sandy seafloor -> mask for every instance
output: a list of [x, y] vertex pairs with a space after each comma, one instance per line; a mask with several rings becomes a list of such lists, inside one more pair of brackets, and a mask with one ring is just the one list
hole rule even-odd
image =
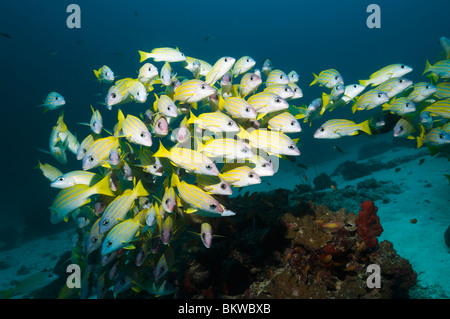
[[[374, 172], [370, 175], [350, 181], [343, 180], [342, 176], [331, 176], [340, 189], [350, 185], [355, 185], [360, 181], [370, 178], [374, 178], [379, 181], [392, 181], [402, 187], [404, 191], [399, 194], [389, 194], [389, 203], [381, 203], [381, 200], [375, 201], [384, 231], [378, 240], [388, 240], [394, 244], [394, 248], [399, 255], [409, 260], [418, 275], [418, 287], [429, 293], [418, 296], [428, 298], [450, 298], [450, 248], [445, 245], [444, 232], [450, 224], [450, 184], [443, 174], [450, 174], [450, 163], [446, 157], [431, 157], [425, 147], [418, 150], [411, 147], [395, 147], [383, 153], [360, 162], [375, 160], [387, 161], [421, 152], [422, 156], [405, 163], [399, 162], [397, 167]], [[0, 261], [8, 264], [9, 268], [0, 270], [0, 290], [10, 287], [13, 280], [21, 280], [31, 273], [46, 269], [51, 270], [61, 255], [71, 248], [72, 231], [64, 231], [44, 238], [20, 243], [13, 249], [0, 252]], [[292, 189], [299, 183], [299, 177], [285, 168], [272, 177], [265, 177], [261, 184], [247, 187], [244, 192], [265, 191], [278, 188]], [[355, 147], [325, 162], [317, 164], [315, 168], [318, 174], [324, 172], [330, 175], [339, 164], [347, 160], [357, 161], [359, 148]], [[411, 219], [418, 219], [416, 224], [411, 223]], [[420, 166], [419, 161], [426, 158]], [[29, 274], [18, 275], [24, 271]], [[390, 141], [390, 136], [384, 139]]]

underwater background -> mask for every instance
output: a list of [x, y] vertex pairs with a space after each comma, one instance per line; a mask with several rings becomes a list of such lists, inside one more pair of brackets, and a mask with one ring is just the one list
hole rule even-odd
[[[323, 93], [323, 87], [309, 85], [314, 78], [312, 74], [330, 68], [339, 70], [347, 84], [356, 83], [388, 64], [403, 63], [413, 67], [414, 71], [406, 76], [415, 83], [421, 81], [426, 59], [434, 62], [442, 50], [438, 38], [450, 35], [450, 23], [448, 17], [450, 5], [449, 1], [363, 1], [357, 0], [335, 1], [170, 1], [170, 5], [162, 1], [18, 1], [3, 1], [0, 5], [0, 32], [8, 36], [0, 37], [1, 56], [0, 71], [1, 75], [3, 151], [2, 208], [0, 212], [0, 229], [4, 228], [4, 242], [13, 247], [23, 241], [49, 236], [61, 230], [74, 228], [67, 223], [51, 224], [48, 209], [57, 193], [37, 169], [38, 161], [58, 164], [48, 155], [41, 152], [36, 148], [47, 149], [49, 136], [60, 111], [50, 111], [44, 114], [42, 108], [37, 107], [51, 90], [61, 93], [67, 102], [64, 108], [66, 124], [76, 132], [81, 140], [89, 133], [89, 127], [75, 124], [88, 121], [92, 114], [89, 104], [101, 110], [105, 122], [111, 129], [116, 120], [116, 112], [109, 112], [101, 104], [109, 86], [98, 83], [92, 70], [108, 64], [118, 77], [135, 77], [140, 67], [138, 50], [147, 51], [160, 47], [177, 47], [184, 53], [213, 63], [223, 56], [240, 57], [247, 54], [255, 59], [259, 68], [264, 59], [269, 58], [275, 67], [284, 71], [296, 70], [300, 76], [298, 84], [303, 91], [303, 97], [293, 102], [296, 106], [308, 104]], [[328, 112], [310, 126], [301, 122], [303, 131], [294, 137], [300, 137], [299, 148], [302, 154], [294, 160], [309, 167], [310, 180], [316, 176], [310, 167], [332, 162], [332, 168], [343, 162], [334, 146], [344, 150], [359, 149], [370, 143], [382, 141], [393, 142], [392, 134], [369, 136], [362, 134], [355, 137], [332, 140], [314, 139], [313, 134], [322, 123], [333, 118], [351, 119], [358, 123], [368, 118], [380, 110], [371, 110], [353, 114], [349, 107]], [[72, 2], [81, 7], [81, 29], [69, 29], [66, 25], [67, 7]], [[381, 29], [367, 28], [367, 5], [377, 3], [381, 9]], [[278, 175], [294, 176], [299, 182], [290, 181], [290, 186], [303, 183], [302, 176], [291, 162], [281, 160]], [[248, 190], [267, 191], [282, 187], [275, 176]], [[80, 169], [80, 162], [70, 155], [64, 171]], [[123, 108], [134, 114], [145, 111], [145, 107], [133, 103]], [[406, 139], [392, 144], [415, 149], [415, 143]], [[442, 201], [447, 201], [450, 188], [442, 191]], [[448, 174], [448, 163], [445, 171], [435, 171], [436, 175]], [[242, 191], [232, 196], [245, 195], [246, 188]], [[417, 175], [411, 174], [405, 178], [416, 179]], [[383, 208], [383, 202], [377, 203], [380, 212]], [[389, 149], [383, 154], [389, 159]], [[356, 213], [359, 207], [350, 207]], [[423, 188], [424, 197], [429, 189]]]

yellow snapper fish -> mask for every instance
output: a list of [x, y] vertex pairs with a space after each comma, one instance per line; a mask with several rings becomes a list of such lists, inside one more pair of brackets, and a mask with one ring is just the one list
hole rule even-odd
[[216, 199], [197, 186], [188, 183], [184, 181], [180, 181], [177, 175], [173, 172], [172, 177], [171, 185], [175, 186], [180, 197], [187, 205], [186, 213], [190, 214], [195, 212], [200, 215], [203, 212], [207, 213], [206, 216], [217, 217], [221, 217], [224, 212], [224, 209]]
[[350, 100], [352, 100], [358, 96], [365, 88], [365, 86], [358, 84], [352, 84], [345, 86], [343, 97], [342, 95], [341, 99], [347, 104]]
[[142, 82], [141, 82], [137, 79], [131, 79], [126, 82], [126, 84], [127, 90], [130, 95], [131, 98], [137, 103], [145, 103], [147, 100], [147, 89]]
[[294, 116], [289, 112], [283, 112], [273, 116], [267, 121], [268, 125], [268, 129], [269, 128], [274, 131], [280, 131], [284, 133], [296, 133], [301, 132], [301, 128], [300, 124]]
[[67, 219], [69, 214], [78, 208], [91, 202], [90, 198], [92, 195], [99, 194], [110, 196], [114, 196], [114, 194], [109, 187], [109, 176], [106, 176], [98, 183], [90, 187], [88, 185], [80, 184], [65, 188], [60, 191], [55, 198], [51, 207], [50, 206], [51, 216], [51, 222], [55, 224]]
[[86, 171], [76, 170], [63, 174], [62, 174], [53, 180], [50, 186], [56, 188], [65, 188], [73, 186], [79, 184], [83, 184], [88, 186], [92, 186], [101, 180], [101, 176], [95, 173]]
[[[67, 157], [66, 150], [68, 146], [68, 140], [66, 135], [66, 139], [62, 140], [60, 134], [62, 128], [60, 118], [61, 120], [61, 115], [59, 119], [56, 126], [54, 126], [50, 135], [49, 143], [49, 147], [50, 153], [56, 160], [62, 164], [66, 164], [67, 162]], [[43, 150], [43, 152], [47, 152], [48, 151]]]
[[174, 188], [166, 186], [162, 200], [162, 206], [165, 212], [170, 213], [172, 213], [176, 205], [176, 196]]
[[78, 151], [76, 155], [77, 160], [82, 160], [85, 155], [88, 148], [92, 145], [96, 138], [95, 138], [93, 134], [89, 134], [80, 144]]
[[139, 231], [143, 226], [145, 222], [145, 216], [146, 210], [143, 210], [134, 217], [119, 223], [112, 228], [108, 233], [104, 239], [102, 244], [101, 255], [104, 256], [123, 248], [128, 249], [135, 249], [135, 245], [131, 244], [139, 239]]
[[208, 73], [205, 78], [205, 82], [209, 85], [214, 85], [216, 81], [220, 80], [224, 74], [225, 74], [230, 71], [233, 66], [235, 62], [235, 59], [231, 57], [222, 57], [216, 62]]
[[298, 82], [300, 78], [298, 73], [294, 70], [291, 70], [288, 74], [289, 81], [290, 83], [294, 83]]
[[293, 82], [291, 82], [287, 84], [292, 90], [294, 94], [293, 96], [287, 99], [288, 100], [298, 99], [303, 97], [303, 92], [301, 88], [295, 83]]
[[158, 137], [162, 137], [166, 136], [169, 132], [169, 127], [168, 120], [164, 116], [159, 113], [157, 113], [154, 117], [153, 123], [151, 125], [152, 131], [151, 131], [154, 135]]
[[390, 79], [391, 78], [400, 77], [414, 70], [410, 67], [404, 64], [392, 64], [383, 68], [372, 74], [368, 80], [359, 80], [360, 84], [366, 86], [366, 87], [370, 85], [375, 86], [380, 84]]
[[299, 156], [300, 152], [296, 145], [297, 139], [293, 140], [285, 134], [281, 132], [273, 131], [265, 129], [260, 129], [252, 130], [249, 132], [241, 127], [240, 132], [237, 134], [239, 138], [244, 139], [248, 139], [252, 147], [261, 149], [265, 151], [270, 154], [278, 155], [282, 155]]
[[273, 93], [261, 92], [251, 96], [247, 101], [255, 110], [258, 113], [264, 114], [278, 111], [288, 109], [289, 105], [286, 100], [285, 100], [278, 95]]
[[166, 86], [168, 86], [171, 84], [172, 80], [176, 75], [176, 73], [174, 73], [171, 67], [169, 62], [165, 62], [165, 63], [161, 69], [160, 76], [161, 83]]
[[157, 78], [158, 74], [158, 69], [153, 64], [149, 63], [145, 63], [139, 70], [138, 79], [140, 82], [145, 83], [150, 83]]
[[450, 143], [450, 133], [440, 128], [432, 128], [426, 135], [423, 128], [421, 131], [420, 136], [417, 136], [417, 148], [419, 148], [424, 144], [430, 145], [433, 146], [439, 146]]
[[94, 73], [99, 82], [101, 82], [110, 83], [114, 81], [114, 73], [108, 66], [104, 65], [103, 66], [98, 69], [100, 70], [94, 70]]
[[404, 118], [401, 118], [396, 124], [393, 129], [393, 136], [396, 137], [405, 137], [409, 139], [415, 139], [412, 135], [415, 131], [413, 124], [408, 120]]
[[266, 86], [269, 86], [275, 84], [280, 84], [285, 85], [289, 83], [289, 79], [285, 72], [282, 72], [284, 71], [278, 69], [274, 69], [268, 74], [265, 84], [266, 82]]
[[422, 75], [423, 75], [429, 72], [436, 75], [437, 77], [446, 79], [450, 78], [450, 59], [439, 61], [433, 65], [431, 65], [427, 59], [426, 64], [426, 66], [424, 71]]
[[186, 57], [183, 53], [178, 50], [178, 48], [174, 49], [169, 47], [165, 47], [161, 48], [157, 48], [153, 49], [150, 53], [142, 51], [138, 51], [140, 55], [140, 62], [142, 62], [150, 58], [151, 58], [156, 62], [179, 62], [186, 61]]
[[82, 166], [83, 170], [88, 170], [99, 166], [107, 163], [111, 149], [119, 147], [119, 138], [114, 136], [109, 136], [111, 137], [100, 138], [96, 140], [87, 148], [86, 153], [82, 159]]
[[44, 176], [45, 177], [50, 181], [52, 182], [53, 181], [60, 176], [64, 174], [60, 171], [60, 170], [53, 166], [47, 163], [43, 164], [38, 160], [38, 166], [35, 168], [39, 168], [42, 172]]
[[232, 89], [232, 77], [230, 73], [228, 72], [222, 77], [220, 81], [221, 95], [228, 95], [231, 93]]
[[232, 70], [231, 71], [231, 75], [232, 77], [236, 77], [247, 72], [249, 70], [256, 64], [256, 61], [252, 58], [248, 56], [243, 56], [235, 62], [235, 63]]
[[39, 272], [32, 274], [28, 276], [24, 279], [18, 282], [15, 287], [8, 289], [0, 291], [0, 299], [9, 299], [18, 296], [28, 294], [32, 292], [43, 288], [49, 285], [58, 279], [59, 277], [58, 275], [48, 271], [42, 271], [44, 272]]
[[260, 76], [255, 73], [247, 73], [242, 76], [239, 86], [239, 94], [241, 97], [245, 97], [253, 92], [255, 92], [262, 83], [262, 80]]
[[91, 131], [95, 133], [96, 134], [100, 134], [103, 128], [103, 120], [99, 110], [94, 110], [94, 109], [91, 104], [91, 106], [90, 106], [93, 113], [91, 117], [90, 123], [78, 123], [78, 124], [91, 126], [90, 127]]
[[437, 101], [430, 105], [426, 107], [423, 111], [427, 111], [428, 112], [433, 116], [437, 117], [439, 116], [445, 118], [450, 118], [450, 97], [446, 99]]
[[235, 187], [243, 187], [257, 184], [261, 183], [260, 177], [249, 167], [245, 165], [240, 165], [236, 167], [232, 167], [230, 168], [225, 164], [221, 173], [219, 176], [221, 178], [231, 185]]
[[174, 232], [174, 223], [173, 219], [171, 215], [168, 215], [164, 220], [164, 222], [162, 223], [160, 235], [161, 237], [161, 241], [164, 245], [168, 245], [169, 243], [172, 239]]
[[208, 74], [212, 67], [212, 65], [205, 61], [191, 57], [186, 57], [186, 60], [182, 63], [185, 68], [192, 72], [194, 72], [194, 62], [198, 60], [199, 65], [198, 76], [205, 76]]
[[132, 101], [132, 99], [128, 90], [128, 84], [127, 82], [132, 79], [122, 79], [120, 80], [115, 82], [115, 84], [109, 89], [106, 97], [105, 100], [106, 107], [110, 110], [112, 110], [112, 106], [130, 102]]
[[217, 157], [220, 158], [224, 158], [228, 160], [237, 159], [244, 159], [253, 157], [253, 153], [247, 145], [241, 141], [233, 138], [216, 138], [208, 141], [202, 146], [201, 151], [202, 153], [211, 158]]
[[369, 110], [381, 105], [389, 101], [389, 98], [386, 93], [377, 89], [373, 89], [356, 98], [356, 102], [353, 104], [352, 108], [352, 112], [355, 113], [357, 109], [358, 110]]
[[291, 87], [287, 84], [286, 85], [282, 84], [273, 84], [268, 86], [262, 91], [276, 94], [286, 100], [291, 98], [294, 96], [294, 92]]
[[450, 59], [450, 39], [444, 36], [443, 35], [440, 39], [440, 43], [445, 55], [446, 59]]
[[375, 88], [386, 93], [389, 98], [391, 98], [399, 94], [409, 88], [413, 83], [412, 81], [407, 79], [403, 77], [394, 77], [382, 83]]
[[144, 171], [153, 175], [160, 176], [162, 176], [163, 172], [163, 167], [159, 159], [159, 158], [153, 156], [153, 155], [150, 150], [146, 149], [142, 149], [139, 154], [139, 159], [140, 165], [134, 165], [137, 166], [142, 167]]
[[153, 105], [155, 111], [159, 112], [163, 115], [167, 117], [173, 117], [173, 118], [177, 117], [177, 107], [172, 99], [168, 96], [164, 94], [159, 97], [156, 93], [155, 96], [155, 101]]
[[273, 66], [269, 58], [267, 58], [263, 60], [261, 68], [262, 71], [267, 77], [272, 70], [273, 70]]
[[196, 124], [200, 128], [212, 131], [213, 132], [238, 132], [239, 128], [235, 121], [230, 118], [230, 117], [219, 111], [216, 112], [202, 113], [197, 117], [191, 111], [189, 121], [188, 119], [187, 124]]
[[271, 160], [259, 155], [255, 155], [249, 160], [251, 164], [250, 166], [255, 172], [259, 177], [271, 176], [275, 173]]
[[67, 126], [64, 122], [63, 118], [64, 116], [64, 112], [62, 111], [58, 119], [57, 124], [55, 128], [57, 131], [57, 135], [60, 139], [62, 141], [67, 141], [67, 147], [73, 154], [77, 154], [80, 144], [77, 139], [75, 135], [74, 135], [68, 130]]
[[222, 96], [219, 96], [219, 110], [225, 109], [227, 113], [236, 118], [243, 119], [256, 119], [257, 114], [254, 108], [244, 99], [240, 97], [229, 97], [223, 100]]
[[310, 85], [311, 86], [317, 83], [321, 86], [331, 89], [337, 85], [339, 83], [343, 85], [344, 81], [342, 77], [338, 71], [334, 69], [327, 69], [319, 73], [319, 76], [313, 73], [314, 79]]
[[96, 220], [91, 227], [87, 238], [85, 248], [86, 246], [86, 254], [89, 254], [97, 249], [101, 247], [104, 235], [99, 233], [99, 225], [101, 218], [97, 218]]
[[141, 120], [135, 116], [128, 114], [126, 118], [124, 116], [121, 110], [119, 108], [118, 114], [118, 118], [117, 131], [121, 135], [125, 136], [130, 142], [141, 145], [150, 147], [152, 144], [152, 140], [151, 135], [145, 124]]
[[169, 159], [174, 166], [182, 168], [189, 172], [197, 174], [201, 174], [218, 176], [219, 172], [216, 166], [213, 161], [206, 156], [199, 152], [188, 148], [172, 147], [170, 151], [166, 149], [160, 141], [160, 147], [153, 157], [164, 157]]
[[407, 96], [407, 100], [408, 99], [415, 103], [418, 103], [426, 99], [432, 95], [436, 92], [437, 92], [438, 88], [430, 83], [426, 82], [418, 82], [420, 83], [415, 83], [413, 87], [413, 91]]
[[415, 104], [411, 101], [404, 97], [399, 97], [401, 98], [394, 98], [388, 103], [383, 104], [382, 109], [383, 107], [383, 111], [389, 111], [395, 114], [403, 115], [406, 114], [411, 113], [416, 111], [416, 109]]
[[44, 108], [44, 113], [48, 111], [49, 110], [54, 110], [61, 107], [66, 104], [64, 97], [60, 94], [56, 92], [50, 92], [45, 99], [43, 104], [39, 105], [38, 106], [38, 107], [43, 106]]
[[199, 174], [196, 177], [196, 185], [208, 193], [218, 195], [232, 195], [232, 190], [230, 184], [225, 181], [219, 177], [217, 176], [210, 176]]
[[351, 136], [356, 135], [360, 132], [357, 131], [362, 131], [370, 135], [372, 134], [369, 125], [369, 119], [359, 124], [349, 120], [343, 119], [333, 119], [327, 121], [318, 128], [314, 134], [314, 138], [321, 139], [335, 139], [340, 138], [346, 136]]
[[178, 101], [182, 103], [195, 103], [207, 98], [212, 95], [217, 91], [204, 81], [195, 79], [191, 79], [183, 83], [175, 90], [174, 101]]
[[125, 219], [126, 214], [133, 208], [135, 200], [139, 197], [144, 197], [149, 195], [148, 191], [143, 186], [140, 179], [139, 182], [135, 185], [133, 189], [129, 189], [125, 190], [122, 194], [116, 197], [106, 208], [101, 218], [99, 229], [99, 233], [101, 234], [105, 233], [111, 229], [121, 221]]
[[441, 82], [436, 85], [437, 90], [434, 95], [435, 96], [439, 99], [445, 99], [450, 98], [450, 82]]

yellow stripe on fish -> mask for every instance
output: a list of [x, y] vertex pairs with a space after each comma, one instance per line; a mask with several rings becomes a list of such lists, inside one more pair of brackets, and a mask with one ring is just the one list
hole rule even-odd
[[53, 182], [54, 180], [63, 174], [60, 170], [53, 166], [47, 163], [43, 164], [39, 161], [38, 162], [38, 166], [35, 168], [39, 168], [42, 172], [45, 177], [49, 180]]
[[205, 113], [200, 114], [197, 118], [191, 111], [189, 121], [188, 119], [187, 124], [196, 124], [200, 128], [209, 130], [213, 132], [238, 132], [239, 128], [235, 121], [230, 118], [230, 117], [219, 111], [215, 112]]
[[153, 49], [150, 53], [142, 51], [138, 51], [140, 55], [140, 62], [142, 62], [150, 58], [157, 62], [178, 62], [185, 61], [186, 57], [183, 53], [178, 50], [178, 48], [174, 49], [169, 47], [163, 47], [161, 48], [157, 48]]
[[119, 145], [119, 138], [114, 136], [109, 137], [101, 138], [94, 141], [87, 150], [85, 155], [83, 158], [82, 166], [83, 170], [88, 170], [99, 166], [108, 161], [108, 159], [110, 152], [113, 148], [117, 148]]
[[191, 79], [183, 83], [175, 90], [174, 101], [179, 101], [182, 103], [195, 103], [204, 99], [210, 96], [216, 92], [216, 90], [210, 86], [210, 85], [203, 81], [195, 79]]
[[444, 100], [440, 100], [426, 107], [423, 111], [427, 111], [433, 116], [440, 116], [446, 118], [450, 118], [450, 98]]
[[135, 116], [128, 114], [126, 118], [124, 116], [121, 110], [119, 108], [118, 115], [118, 125], [117, 127], [118, 131], [122, 133], [130, 142], [141, 145], [150, 147], [152, 144], [152, 140], [151, 135], [147, 127], [140, 119]]

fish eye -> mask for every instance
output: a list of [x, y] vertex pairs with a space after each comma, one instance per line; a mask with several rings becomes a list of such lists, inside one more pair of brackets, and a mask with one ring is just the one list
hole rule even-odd
[[208, 166], [207, 164], [205, 168], [208, 170], [212, 170], [213, 166], [212, 168], [212, 165], [208, 164]]
[[112, 93], [111, 96], [112, 98], [116, 98], [117, 97], [116, 93]]
[[95, 243], [98, 241], [98, 237], [96, 236], [92, 238], [92, 242]]
[[56, 97], [55, 96], [55, 100], [58, 100], [60, 98]]
[[226, 58], [225, 57], [224, 62], [228, 62], [228, 59]]
[[283, 75], [280, 75], [280, 79], [283, 79]]
[[202, 236], [203, 239], [205, 239], [205, 235], [207, 234], [203, 233]]
[[281, 99], [280, 98], [276, 98], [275, 101], [277, 103], [281, 103]]
[[171, 110], [171, 106], [168, 106], [167, 109], [167, 111], [170, 111]]
[[93, 156], [89, 156], [88, 159], [89, 162], [93, 162], [94, 161], [94, 157]]
[[355, 85], [352, 87], [356, 89], [357, 87], [357, 85]]
[[158, 168], [157, 165], [153, 165], [153, 167], [152, 165], [153, 169], [157, 170], [156, 169]]
[[109, 224], [109, 219], [105, 219], [102, 224], [106, 226], [107, 225]]
[[141, 138], [145, 138], [146, 136], [145, 132], [141, 132], [140, 136]]
[[248, 148], [244, 147], [246, 148], [244, 148], [241, 150], [243, 153], [247, 153], [248, 152]]
[[111, 240], [107, 242], [107, 246], [110, 247], [111, 247], [113, 243], [112, 242]]
[[161, 126], [161, 122], [158, 122], [157, 125], [159, 129]]
[[221, 189], [225, 190], [227, 187], [225, 183], [222, 183], [220, 186]]
[[181, 53], [181, 56], [184, 56], [184, 53]]
[[403, 83], [403, 79], [401, 79], [400, 78], [399, 83]]
[[428, 85], [424, 88], [429, 89], [429, 86]]
[[295, 121], [291, 121], [291, 126], [295, 126], [296, 122]]
[[320, 132], [324, 132], [326, 130], [322, 127], [320, 127], [319, 130]]
[[401, 68], [404, 69], [406, 67], [403, 65], [401, 65]]
[[253, 81], [253, 76], [252, 77], [251, 75], [250, 80]]
[[232, 126], [233, 124], [232, 120], [231, 122], [230, 120], [227, 124], [228, 126]]
[[254, 174], [253, 173], [249, 173], [248, 177], [250, 178], [254, 178]]
[[382, 96], [380, 92], [378, 95], [378, 98], [381, 98]]
[[297, 88], [294, 88], [294, 92], [297, 92]]
[[405, 106], [405, 107], [409, 107], [410, 103], [406, 103]]
[[403, 129], [403, 126], [400, 126], [399, 129], [401, 131], [403, 131], [404, 127]]
[[288, 149], [293, 150], [295, 148], [294, 145], [290, 145], [289, 144]]
[[338, 80], [338, 76], [335, 76], [335, 80]]
[[148, 71], [151, 71], [153, 69], [150, 67], [149, 66]]
[[170, 199], [166, 199], [165, 204], [168, 205], [170, 201]]
[[245, 112], [249, 113], [250, 112], [250, 108], [248, 107], [246, 107], [245, 110]]
[[250, 62], [250, 59], [245, 60], [248, 62]]
[[209, 205], [210, 209], [214, 209], [218, 206], [215, 204], [211, 204]]
[[61, 177], [57, 180], [61, 182], [65, 180], [63, 179], [65, 178]]
[[442, 139], [444, 139], [444, 135], [442, 132], [440, 135], [439, 133], [439, 138]]

